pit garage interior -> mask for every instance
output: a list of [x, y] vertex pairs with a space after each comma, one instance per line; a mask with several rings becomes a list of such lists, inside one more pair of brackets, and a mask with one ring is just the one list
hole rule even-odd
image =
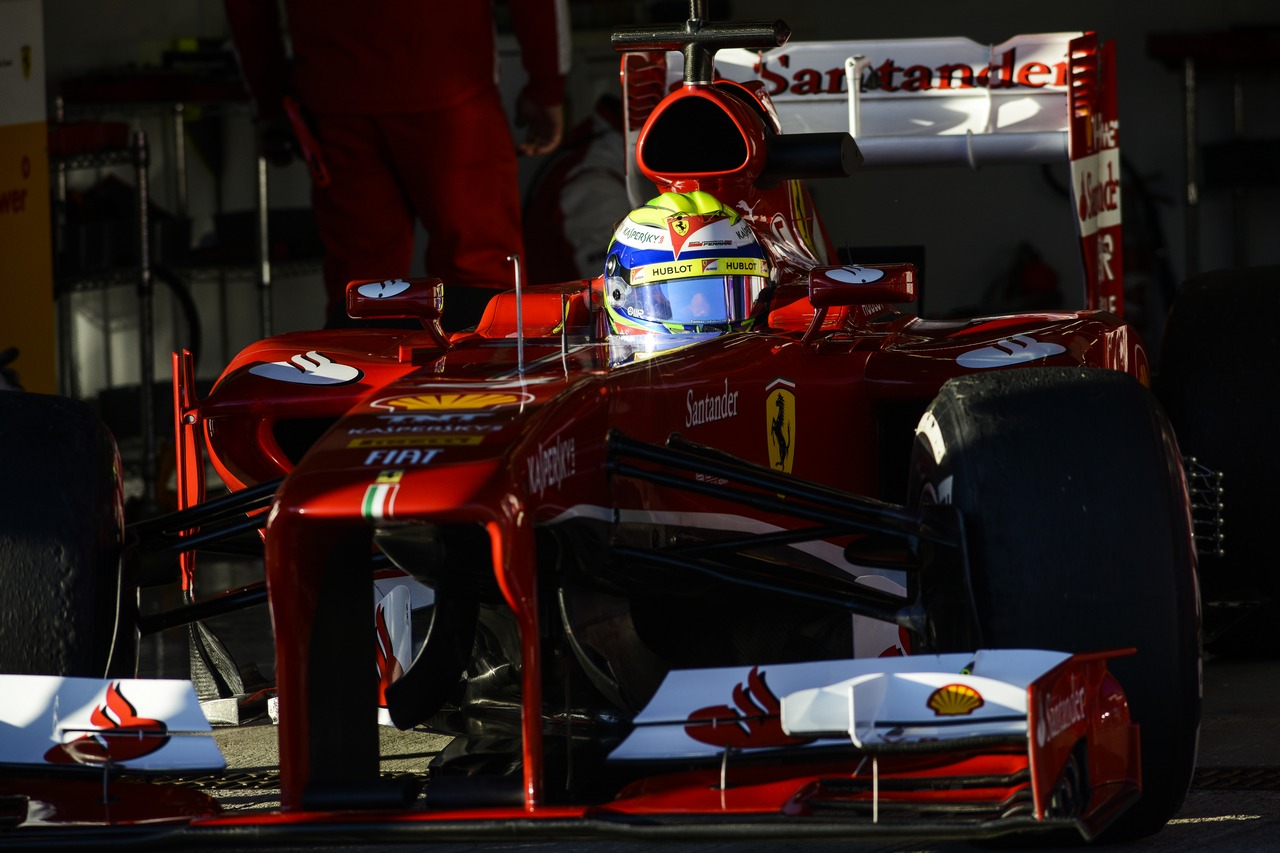
[[[240, 348], [264, 336], [322, 325], [321, 247], [309, 211], [310, 180], [304, 163], [269, 168], [257, 158], [253, 125], [220, 0], [0, 0], [0, 364], [10, 385], [89, 400], [112, 428], [125, 458], [128, 496], [137, 512], [154, 511], [172, 501], [170, 351], [197, 348], [196, 379], [206, 389]], [[1022, 33], [1093, 30], [1116, 42], [1122, 162], [1125, 311], [1157, 354], [1169, 304], [1183, 281], [1210, 270], [1280, 265], [1280, 5], [1268, 0], [1031, 3], [997, 0], [977, 5], [921, 0], [909, 7], [816, 0], [782, 6], [757, 0], [711, 2], [713, 19], [786, 19], [796, 41], [961, 36], [992, 45]], [[851, 253], [906, 254], [921, 270], [922, 314], [939, 318], [1016, 310], [1041, 298], [1074, 300], [1081, 288], [1079, 249], [1065, 192], [1072, 178], [1062, 165], [861, 171], [841, 182], [814, 182], [812, 192], [834, 242]], [[1255, 616], [1256, 596], [1206, 598], [1205, 702], [1197, 776], [1183, 813], [1160, 836], [1130, 845], [1135, 849], [1268, 849], [1280, 838], [1280, 646]], [[687, 2], [568, 0], [574, 54], [566, 105], [566, 132], [590, 117], [598, 98], [617, 89], [617, 57], [608, 46], [614, 26], [683, 20]], [[273, 750], [269, 723], [220, 731], [230, 765], [221, 794], [231, 808], [271, 802]], [[208, 621], [252, 682], [270, 683], [273, 666], [266, 607]], [[141, 675], [185, 678], [190, 671], [187, 630], [177, 627], [144, 640]], [[522, 83], [517, 47], [501, 2], [497, 15], [502, 90], [510, 107]], [[386, 733], [384, 771], [412, 773], [427, 746]], [[521, 190], [528, 201], [564, 151], [521, 160]], [[215, 564], [210, 582], [230, 588], [261, 576], [260, 565]], [[1260, 455], [1280, 452], [1257, 424], [1240, 427]], [[1270, 394], [1275, 353], [1267, 364], [1251, 364], [1258, 394]], [[969, 283], [962, 291], [930, 289], [934, 273]], [[39, 107], [33, 144], [31, 114], [5, 106], [34, 99]], [[151, 258], [139, 260], [139, 221], [147, 222]], [[420, 276], [428, 235], [420, 230], [414, 272]], [[604, 249], [613, 223], [603, 221], [593, 239]]]

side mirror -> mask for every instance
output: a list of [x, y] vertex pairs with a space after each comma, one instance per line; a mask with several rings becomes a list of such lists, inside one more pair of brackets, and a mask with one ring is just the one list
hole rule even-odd
[[380, 280], [353, 280], [346, 287], [346, 306], [348, 315], [356, 319], [380, 319], [417, 318], [441, 350], [448, 350], [451, 346], [439, 323], [443, 311], [444, 285], [440, 278], [381, 279]]
[[810, 271], [809, 286], [810, 302], [816, 308], [823, 308], [880, 303], [894, 303], [913, 302], [916, 297], [916, 267], [910, 263], [888, 264], [828, 266], [815, 267]]
[[426, 323], [440, 318], [443, 310], [443, 282], [437, 278], [419, 278], [379, 280], [353, 280], [346, 287], [346, 306], [348, 315], [356, 319], [379, 319], [416, 318]]

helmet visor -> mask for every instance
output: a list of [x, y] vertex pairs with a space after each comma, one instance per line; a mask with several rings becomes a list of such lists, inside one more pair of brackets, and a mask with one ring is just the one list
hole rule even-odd
[[760, 276], [700, 276], [627, 287], [614, 302], [614, 309], [633, 319], [685, 326], [731, 323], [741, 321], [749, 315], [756, 298], [768, 281]]

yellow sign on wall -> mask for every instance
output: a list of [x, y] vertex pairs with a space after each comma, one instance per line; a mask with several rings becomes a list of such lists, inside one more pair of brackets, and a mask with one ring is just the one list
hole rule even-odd
[[51, 222], [44, 56], [41, 0], [0, 0], [0, 351], [16, 346], [21, 353], [13, 365], [25, 389], [52, 394], [57, 391], [55, 302], [53, 292]]

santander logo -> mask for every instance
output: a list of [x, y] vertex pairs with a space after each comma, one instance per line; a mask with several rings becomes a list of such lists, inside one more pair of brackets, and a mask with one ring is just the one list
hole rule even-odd
[[166, 724], [161, 720], [138, 716], [136, 708], [124, 695], [118, 683], [113, 683], [108, 686], [104, 702], [93, 709], [90, 718], [90, 723], [107, 737], [91, 731], [69, 742], [56, 745], [47, 751], [44, 757], [46, 761], [56, 764], [72, 763], [98, 765], [135, 759], [154, 753], [168, 743], [169, 737]]
[[1120, 182], [1114, 175], [1114, 162], [1105, 162], [1106, 178], [1085, 170], [1080, 178], [1078, 216], [1081, 221], [1091, 220], [1105, 213], [1118, 211], [1120, 207]]
[[709, 706], [693, 711], [689, 716], [685, 725], [685, 733], [695, 741], [723, 748], [764, 748], [799, 745], [813, 742], [815, 738], [801, 738], [788, 735], [782, 729], [780, 714], [781, 703], [766, 682], [764, 673], [754, 666], [748, 675], [746, 686], [740, 682], [733, 690], [733, 707], [726, 705]]
[[[931, 90], [1001, 89], [1012, 88], [1039, 89], [1048, 87], [1063, 88], [1067, 85], [1068, 64], [1065, 60], [1049, 63], [1037, 61], [1019, 61], [1015, 46], [994, 59], [990, 64], [975, 66], [963, 61], [943, 62], [932, 65], [900, 63], [889, 57], [867, 69], [860, 82], [863, 91], [880, 90], [887, 92], [923, 92]], [[788, 96], [837, 95], [846, 92], [844, 66], [791, 69], [791, 57], [783, 53], [774, 60], [781, 70], [774, 70], [765, 62], [758, 63], [753, 70], [768, 87], [770, 97], [776, 99]]]
[[364, 284], [356, 289], [359, 294], [367, 298], [390, 298], [401, 294], [411, 287], [410, 283], [402, 279], [380, 281]]
[[1058, 343], [1038, 341], [1027, 335], [1019, 335], [998, 341], [995, 345], [984, 347], [966, 352], [957, 357], [956, 361], [961, 366], [973, 369], [984, 369], [1001, 367], [1045, 358], [1065, 352], [1066, 348]]
[[311, 385], [335, 385], [351, 383], [361, 378], [363, 374], [360, 370], [352, 366], [335, 362], [316, 351], [295, 355], [288, 361], [257, 364], [250, 369], [250, 373], [270, 379], [294, 384]]

